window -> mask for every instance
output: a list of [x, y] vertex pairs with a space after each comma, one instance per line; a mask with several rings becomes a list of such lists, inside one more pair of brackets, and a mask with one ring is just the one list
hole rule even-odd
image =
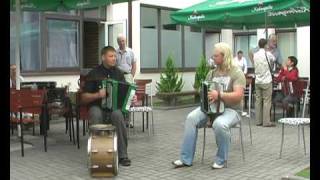
[[141, 48], [140, 53], [140, 59], [141, 69], [146, 68], [150, 69], [151, 68], [153, 69], [158, 68], [158, 37], [158, 10], [154, 8], [145, 7], [141, 7], [140, 14], [141, 19], [140, 40], [140, 44]]
[[182, 68], [182, 49], [181, 34], [180, 25], [177, 25], [172, 22], [170, 18], [170, 13], [174, 12], [173, 11], [163, 10], [162, 9], [160, 14], [161, 18], [161, 47], [161, 59], [162, 57], [161, 63], [161, 67], [165, 67], [166, 61], [169, 56], [172, 56], [176, 67]]
[[210, 31], [205, 33], [205, 50], [206, 60], [208, 61], [211, 57], [213, 54], [213, 49], [215, 44], [219, 42], [220, 42], [220, 32], [210, 32]]
[[185, 48], [185, 67], [191, 67], [191, 68], [195, 67], [199, 64], [200, 58], [203, 54], [203, 36], [201, 30], [196, 31], [196, 29], [191, 28], [187, 26], [184, 27], [184, 32], [185, 44], [184, 42]]
[[[40, 66], [40, 38], [39, 13], [35, 12], [22, 12], [22, 17], [21, 19], [22, 23], [20, 26], [20, 44], [21, 50], [20, 48], [21, 54], [21, 71], [39, 71], [41, 67]], [[15, 12], [10, 12], [10, 63], [15, 65], [15, 59], [16, 33], [16, 23]]]
[[253, 67], [253, 66], [249, 58], [248, 54], [249, 50], [254, 48], [257, 47], [257, 38], [256, 34], [235, 34], [234, 39], [234, 56], [236, 56], [236, 55], [239, 50], [243, 51], [243, 56], [246, 58], [248, 67]]
[[140, 22], [141, 26], [140, 33], [140, 62], [141, 72], [157, 72], [164, 68], [167, 59], [170, 54], [173, 58], [176, 67], [183, 71], [193, 69], [197, 66], [203, 51], [204, 40], [201, 29], [197, 28], [178, 25], [170, 19], [170, 14], [176, 11], [176, 9], [146, 5], [142, 5], [140, 9]]
[[297, 43], [296, 32], [278, 32], [277, 35], [278, 40], [277, 44], [279, 49], [280, 50], [283, 62], [287, 59], [288, 56], [297, 56]]
[[79, 67], [79, 58], [78, 54], [79, 38], [79, 22], [75, 21], [48, 19], [47, 22], [48, 31], [47, 50], [47, 69], [54, 68], [74, 68]]

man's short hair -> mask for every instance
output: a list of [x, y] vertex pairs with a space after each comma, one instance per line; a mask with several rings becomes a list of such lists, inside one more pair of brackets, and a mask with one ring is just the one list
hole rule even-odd
[[260, 49], [261, 48], [265, 48], [266, 44], [267, 44], [267, 40], [263, 38], [261, 38], [258, 43]]
[[298, 62], [297, 58], [294, 56], [289, 56], [288, 59], [292, 60], [290, 61], [294, 63], [293, 64], [296, 68], [296, 66]]
[[273, 33], [269, 35], [268, 38], [268, 39], [272, 39], [274, 36], [276, 38], [277, 37], [276, 34]]
[[243, 54], [243, 51], [239, 50], [237, 53], [239, 56], [239, 54]]
[[116, 52], [115, 48], [111, 46], [106, 46], [102, 48], [101, 51], [101, 56], [110, 51]]

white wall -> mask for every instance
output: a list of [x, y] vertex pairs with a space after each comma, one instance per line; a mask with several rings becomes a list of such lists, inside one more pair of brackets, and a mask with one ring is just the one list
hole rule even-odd
[[306, 26], [308, 27], [298, 27], [297, 30], [297, 56], [298, 62], [297, 66], [299, 70], [299, 76], [302, 77], [309, 77], [310, 79], [310, 26]]
[[[257, 29], [257, 44], [258, 46], [258, 41], [262, 38], [266, 39], [265, 29]], [[275, 33], [275, 29], [271, 28], [269, 28], [268, 31], [268, 37], [270, 34], [274, 34]]]
[[232, 50], [234, 46], [233, 45], [233, 34], [231, 29], [222, 29], [221, 32], [221, 42], [225, 42], [225, 43], [229, 44], [229, 45], [231, 48]]

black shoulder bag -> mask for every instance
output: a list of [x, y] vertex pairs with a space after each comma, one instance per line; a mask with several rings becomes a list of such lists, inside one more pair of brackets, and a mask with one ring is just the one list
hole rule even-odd
[[268, 63], [268, 65], [270, 72], [272, 80], [271, 82], [272, 84], [272, 99], [274, 95], [273, 91], [274, 81], [273, 83], [274, 76], [272, 72], [272, 69], [267, 56], [266, 52], [265, 51], [265, 56]]

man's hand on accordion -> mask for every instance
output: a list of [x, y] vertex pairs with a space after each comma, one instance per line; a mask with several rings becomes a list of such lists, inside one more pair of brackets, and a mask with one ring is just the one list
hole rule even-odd
[[212, 90], [208, 92], [208, 98], [211, 103], [218, 99], [218, 91], [214, 90]]
[[106, 90], [104, 89], [100, 89], [98, 93], [98, 96], [99, 98], [103, 98], [107, 96]]
[[138, 99], [137, 100], [137, 95], [134, 95], [132, 99], [132, 105], [137, 105]]

